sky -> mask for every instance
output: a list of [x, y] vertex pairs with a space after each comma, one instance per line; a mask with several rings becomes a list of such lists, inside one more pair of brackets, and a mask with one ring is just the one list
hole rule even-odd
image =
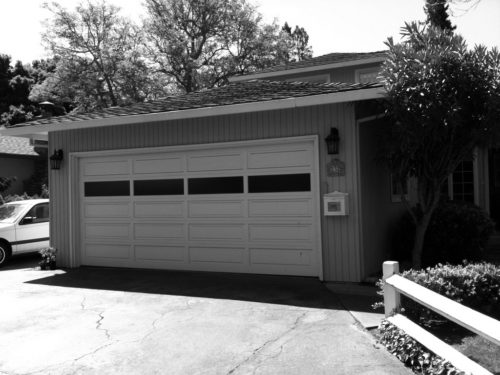
[[[398, 41], [400, 28], [406, 22], [426, 19], [423, 9], [424, 0], [247, 0], [257, 6], [265, 21], [269, 23], [276, 19], [281, 26], [286, 20], [292, 28], [296, 25], [303, 27], [309, 34], [314, 56], [335, 52], [363, 52], [376, 51], [385, 49], [384, 41], [391, 36]], [[41, 44], [40, 34], [43, 29], [42, 22], [50, 16], [49, 12], [41, 8], [43, 0], [0, 0], [0, 53], [11, 55], [13, 61], [20, 60], [24, 63], [49, 56]], [[473, 4], [451, 5], [451, 21], [457, 28], [457, 32], [465, 38], [469, 45], [483, 44], [490, 48], [494, 46], [500, 48], [500, 0], [469, 0]], [[107, 0], [107, 2], [120, 6], [124, 15], [139, 22], [144, 12], [141, 0]], [[68, 9], [73, 9], [82, 0], [58, 0], [59, 3]]]

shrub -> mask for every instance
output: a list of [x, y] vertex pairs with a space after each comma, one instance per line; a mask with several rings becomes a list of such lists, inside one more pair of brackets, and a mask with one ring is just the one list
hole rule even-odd
[[[424, 247], [422, 263], [424, 267], [431, 266], [441, 263], [460, 264], [463, 260], [478, 261], [483, 259], [484, 250], [490, 236], [494, 229], [494, 223], [482, 209], [472, 204], [464, 202], [444, 201], [438, 207], [433, 215], [424, 239]], [[392, 254], [395, 259], [403, 263], [408, 262], [411, 258], [411, 250], [414, 238], [415, 227], [410, 215], [406, 212], [395, 227], [392, 243]]]
[[431, 352], [426, 348], [392, 324], [385, 320], [381, 324], [379, 328], [380, 335], [379, 340], [387, 349], [392, 354], [407, 366], [417, 373], [428, 374], [439, 374], [456, 375], [464, 373], [453, 367], [451, 363]]
[[[459, 265], [441, 265], [423, 270], [409, 270], [404, 272], [400, 275], [435, 292], [473, 309], [496, 318], [500, 318], [500, 266], [484, 262], [480, 263]], [[441, 316], [437, 314], [408, 298], [404, 297], [401, 302], [405, 315], [418, 321], [424, 322], [428, 325], [437, 320], [444, 320]], [[381, 288], [383, 283], [378, 283]]]

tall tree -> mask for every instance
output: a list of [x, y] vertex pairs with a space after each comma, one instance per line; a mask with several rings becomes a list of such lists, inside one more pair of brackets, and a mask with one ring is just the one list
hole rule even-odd
[[426, 0], [425, 8], [424, 9], [427, 16], [426, 22], [435, 27], [438, 27], [444, 30], [448, 30], [452, 31], [456, 29], [456, 26], [452, 26], [451, 22], [449, 18], [448, 10], [449, 10], [448, 0]]
[[291, 45], [288, 59], [292, 62], [305, 60], [312, 57], [312, 49], [309, 43], [309, 36], [306, 30], [302, 27], [296, 25], [294, 30], [285, 22], [284, 26], [282, 27], [282, 31], [288, 35], [290, 39]]
[[[49, 82], [45, 83], [47, 91], [58, 91], [54, 87], [64, 87], [63, 91], [72, 92], [73, 97], [88, 98], [84, 109], [91, 107], [103, 107], [114, 106], [129, 102], [143, 101], [148, 95], [148, 90], [143, 90], [146, 81], [149, 83], [146, 67], [139, 51], [140, 30], [129, 20], [119, 15], [119, 8], [105, 3], [104, 0], [96, 1], [87, 0], [76, 7], [75, 11], [68, 11], [56, 2], [45, 6], [52, 14], [52, 19], [48, 22], [46, 30], [43, 35], [43, 39], [53, 54], [58, 57], [57, 73], [53, 74]], [[64, 81], [69, 78], [74, 80], [70, 82]]]
[[423, 27], [415, 24], [407, 24], [403, 29], [403, 41], [396, 45], [391, 38], [386, 43], [389, 49], [388, 57], [383, 66], [381, 75], [384, 79], [387, 92], [387, 112], [391, 125], [383, 136], [384, 140], [380, 155], [402, 187], [411, 176], [415, 179], [417, 195], [414, 208], [403, 196], [416, 227], [415, 240], [412, 251], [412, 263], [415, 268], [420, 268], [424, 238], [429, 222], [441, 196], [441, 186], [462, 160], [472, 157], [475, 147], [485, 146], [497, 137], [500, 126], [500, 53], [495, 49], [489, 51], [480, 45], [469, 51], [462, 37], [436, 27]]
[[265, 24], [255, 7], [243, 0], [146, 0], [147, 17], [144, 27], [148, 41], [149, 57], [154, 62], [155, 68], [173, 79], [182, 91], [189, 92], [225, 84], [230, 76], [254, 71], [285, 61], [290, 47], [286, 36], [276, 24]]

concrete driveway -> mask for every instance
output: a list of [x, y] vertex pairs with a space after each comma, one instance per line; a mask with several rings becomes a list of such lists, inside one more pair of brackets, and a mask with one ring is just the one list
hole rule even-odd
[[372, 337], [361, 329], [351, 314], [342, 308], [338, 299], [317, 280], [312, 278], [266, 276], [94, 268], [83, 268], [74, 270], [40, 271], [35, 268], [37, 261], [29, 258], [14, 261], [0, 272], [0, 373], [9, 374], [309, 374], [406, 374], [411, 373], [376, 343]]

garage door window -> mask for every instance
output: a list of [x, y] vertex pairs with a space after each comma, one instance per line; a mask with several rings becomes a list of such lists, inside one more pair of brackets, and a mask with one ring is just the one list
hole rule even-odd
[[220, 177], [198, 178], [188, 178], [188, 190], [189, 194], [226, 194], [243, 193], [244, 191], [243, 177], [241, 176], [235, 177]]
[[183, 179], [163, 179], [159, 180], [134, 180], [134, 195], [138, 196], [155, 195], [184, 195], [184, 184]]
[[112, 196], [130, 196], [130, 185], [129, 181], [99, 181], [97, 182], [85, 182], [84, 187], [84, 192], [86, 197]]
[[248, 177], [249, 193], [261, 193], [284, 192], [290, 192], [311, 191], [310, 174], [283, 174], [281, 175], [268, 175], [250, 176]]

